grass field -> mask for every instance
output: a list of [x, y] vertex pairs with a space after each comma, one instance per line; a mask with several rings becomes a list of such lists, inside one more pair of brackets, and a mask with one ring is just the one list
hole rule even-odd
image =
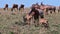
[[[41, 24], [39, 27], [35, 27], [33, 24], [29, 26], [28, 25], [22, 26], [21, 23], [23, 22], [22, 17], [22, 16], [26, 14], [21, 15], [19, 14], [14, 15], [10, 14], [10, 15], [2, 13], [4, 14], [2, 15], [0, 15], [0, 33], [3, 34], [60, 34], [60, 13], [56, 13], [50, 14], [45, 16], [46, 19], [48, 19], [49, 25], [50, 28], [48, 30], [43, 28], [42, 26], [41, 28]], [[17, 22], [18, 22], [18, 24], [14, 24]]]

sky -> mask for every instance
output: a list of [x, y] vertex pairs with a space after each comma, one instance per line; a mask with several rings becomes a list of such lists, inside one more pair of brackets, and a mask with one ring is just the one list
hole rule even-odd
[[11, 8], [13, 4], [18, 4], [20, 6], [22, 4], [26, 5], [25, 6], [25, 7], [29, 7], [33, 4], [38, 3], [39, 5], [42, 1], [44, 5], [45, 4], [48, 5], [46, 4], [56, 6], [60, 6], [60, 0], [0, 0], [0, 8], [4, 8], [5, 4], [8, 4], [9, 6], [9, 8]]

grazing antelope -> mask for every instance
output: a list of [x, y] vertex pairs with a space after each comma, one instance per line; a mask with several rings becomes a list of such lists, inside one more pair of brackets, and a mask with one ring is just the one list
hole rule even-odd
[[8, 10], [8, 4], [6, 4], [4, 8], [4, 10]]
[[58, 14], [60, 11], [60, 5], [57, 10], [58, 10]]
[[24, 5], [22, 3], [20, 7], [19, 6], [19, 11], [23, 8], [24, 10]]
[[12, 12], [15, 8], [18, 10], [18, 5], [17, 4], [13, 4], [13, 7], [11, 9]]

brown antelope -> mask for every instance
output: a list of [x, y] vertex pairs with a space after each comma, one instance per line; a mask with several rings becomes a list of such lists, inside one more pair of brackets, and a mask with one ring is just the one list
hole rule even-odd
[[16, 8], [18, 11], [18, 5], [17, 4], [13, 4], [13, 8], [12, 6], [11, 11], [14, 11], [12, 10]]
[[19, 6], [19, 11], [20, 11], [22, 7], [24, 10], [24, 5], [22, 3], [20, 7]]
[[7, 9], [8, 11], [8, 4], [6, 4], [4, 8], [5, 11]]

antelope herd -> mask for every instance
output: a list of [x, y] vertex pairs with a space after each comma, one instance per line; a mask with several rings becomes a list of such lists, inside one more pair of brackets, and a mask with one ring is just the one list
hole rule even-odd
[[[44, 10], [48, 15], [48, 11], [50, 11], [50, 13], [54, 12], [55, 13], [56, 12], [56, 8], [58, 7], [50, 5], [44, 5], [42, 2], [40, 6], [37, 2], [36, 4], [32, 4], [31, 8], [32, 6], [32, 8], [36, 5], [39, 7], [37, 8]], [[22, 8], [24, 9], [24, 5], [22, 3], [20, 7], [18, 7], [18, 4], [13, 4], [12, 8], [11, 9], [12, 12], [15, 8], [16, 9], [20, 11], [21, 7]], [[7, 3], [4, 8], [5, 11], [7, 9], [8, 10], [9, 5]], [[59, 5], [57, 10], [58, 10], [59, 13], [60, 9], [60, 7]]]
[[[21, 10], [19, 9], [24, 8], [24, 5], [22, 3], [21, 5], [18, 9], [18, 4], [13, 4], [13, 7], [12, 5], [11, 11], [16, 10], [14, 9]], [[6, 4], [4, 8], [5, 11], [7, 9], [8, 11], [8, 6], [10, 5]]]
[[[34, 17], [34, 23], [37, 22], [36, 25], [40, 24], [38, 22], [39, 22], [39, 15], [41, 19], [40, 19], [40, 22], [42, 22], [42, 24], [44, 24], [44, 26], [49, 27], [47, 26], [48, 20], [47, 20], [44, 18], [44, 14], [48, 15], [48, 12], [50, 12], [52, 14], [52, 12], [56, 13], [56, 10], [59, 12], [60, 11], [60, 6], [58, 7], [58, 9], [56, 9], [57, 7], [56, 6], [52, 6], [52, 5], [46, 5], [42, 3], [40, 5], [37, 3], [36, 4], [32, 4], [32, 6], [31, 6], [31, 11], [27, 15], [23, 17], [24, 21], [27, 22], [28, 24], [31, 24], [29, 22], [33, 16]], [[24, 11], [24, 5], [22, 3], [20, 7], [18, 7], [18, 4], [13, 4], [12, 8], [11, 8], [11, 11], [15, 10], [16, 9], [20, 11], [23, 8]], [[7, 9], [8, 10], [8, 4], [6, 4], [4, 10], [6, 10]], [[42, 10], [42, 11], [41, 11]], [[40, 12], [39, 11], [40, 11]], [[39, 14], [40, 13], [40, 14]]]

